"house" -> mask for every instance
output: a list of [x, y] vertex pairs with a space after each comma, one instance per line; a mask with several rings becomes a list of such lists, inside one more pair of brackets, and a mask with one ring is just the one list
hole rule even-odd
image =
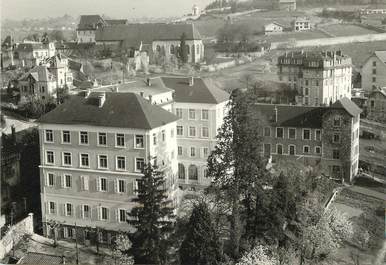
[[299, 17], [295, 19], [292, 24], [293, 24], [293, 31], [297, 32], [302, 31], [310, 30], [312, 28], [312, 24], [309, 18], [303, 17]]
[[204, 54], [204, 45], [201, 36], [193, 24], [177, 24], [155, 23], [146, 23], [142, 24], [133, 24], [109, 26], [102, 27], [97, 29], [95, 35], [95, 40], [98, 46], [109, 47], [113, 50], [126, 50], [130, 57], [133, 57], [137, 51], [146, 51], [148, 54], [152, 53], [162, 55], [164, 55], [169, 58], [172, 56], [177, 55], [182, 34], [185, 34], [186, 38], [186, 44], [188, 52], [188, 62], [197, 63], [203, 60]]
[[[135, 205], [131, 200], [135, 197], [139, 179], [143, 176], [142, 169], [145, 163], [155, 163], [165, 175], [165, 186], [170, 200], [176, 205], [177, 150], [176, 125], [178, 117], [134, 93], [92, 92], [81, 96], [75, 96], [43, 116], [38, 120], [39, 128], [41, 162], [40, 171], [42, 214], [43, 224], [48, 220], [54, 220], [63, 224], [59, 232], [59, 238], [72, 238], [74, 234], [74, 222], [82, 238], [78, 237], [79, 242], [86, 242], [90, 240], [90, 230], [98, 229], [98, 242], [111, 244], [112, 237], [119, 232], [126, 232], [132, 229], [127, 223], [127, 212]], [[48, 236], [53, 232], [47, 225], [44, 229], [44, 234]]]
[[25, 67], [25, 66], [30, 67], [36, 66], [46, 59], [54, 56], [56, 51], [55, 46], [53, 42], [48, 43], [36, 42], [25, 42], [17, 44], [14, 50], [14, 57], [19, 60], [20, 66]]
[[296, 101], [298, 104], [310, 106], [318, 106], [331, 104], [344, 97], [351, 98], [351, 94], [352, 62], [351, 58], [340, 51], [335, 51], [309, 52], [300, 51], [296, 52], [288, 52], [278, 57], [278, 72], [279, 80], [287, 84], [298, 93]]
[[364, 63], [361, 70], [362, 89], [364, 89], [367, 94], [371, 93], [375, 89], [381, 87], [386, 87], [386, 50], [381, 51], [375, 51]]
[[384, 88], [377, 88], [375, 89], [369, 94], [367, 102], [368, 102], [367, 107], [367, 114], [368, 112], [367, 118], [373, 120], [384, 123], [386, 123], [386, 87], [382, 87]]
[[295, 11], [297, 7], [296, 6], [296, 0], [277, 0], [277, 8], [280, 10], [291, 11]]
[[78, 25], [76, 31], [77, 39], [77, 43], [95, 43], [95, 31], [99, 28], [107, 25], [106, 21], [99, 15], [81, 15], [79, 24]]
[[255, 111], [265, 117], [268, 125], [261, 129], [259, 133], [263, 136], [262, 145], [262, 153], [267, 157], [272, 157], [274, 162], [279, 160], [290, 161], [303, 161], [305, 166], [310, 166], [321, 174], [351, 182], [358, 172], [359, 148], [359, 127], [361, 110], [348, 98], [341, 98], [329, 107], [318, 107], [268, 104], [256, 104]]
[[375, 14], [386, 14], [386, 5], [382, 5], [381, 4], [377, 5], [370, 5], [367, 7], [360, 10], [360, 12], [362, 15]]
[[267, 35], [279, 34], [282, 33], [285, 27], [282, 25], [276, 22], [274, 22], [264, 25], [264, 34]]

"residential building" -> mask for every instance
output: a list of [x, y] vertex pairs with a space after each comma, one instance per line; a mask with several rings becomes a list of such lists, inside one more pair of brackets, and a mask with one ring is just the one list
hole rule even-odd
[[[157, 165], [160, 170], [164, 172], [166, 179], [165, 187], [171, 200], [176, 204], [177, 152], [176, 125], [177, 117], [173, 114], [156, 105], [150, 103], [139, 95], [132, 93], [93, 92], [84, 96], [75, 96], [39, 119], [39, 130], [41, 157], [41, 195], [43, 224], [49, 220], [54, 220], [63, 224], [63, 228], [59, 232], [60, 238], [69, 238], [73, 236], [74, 222], [78, 227], [78, 232], [82, 231], [83, 235], [79, 240], [84, 241], [90, 240], [90, 229], [94, 228], [98, 230], [98, 243], [111, 243], [112, 236], [119, 231], [128, 231], [132, 228], [126, 223], [126, 213], [135, 205], [131, 200], [135, 197], [138, 186], [138, 181], [142, 176], [141, 170], [145, 163], [150, 162]], [[50, 235], [51, 231], [46, 226], [43, 233]]]
[[256, 111], [262, 114], [266, 119], [268, 125], [261, 129], [259, 133], [263, 136], [262, 151], [264, 155], [268, 157], [272, 156], [274, 162], [280, 160], [290, 160], [303, 162], [305, 166], [310, 166], [321, 174], [351, 182], [358, 172], [359, 148], [359, 132], [360, 114], [361, 110], [348, 98], [341, 98], [330, 106], [326, 107], [295, 106], [287, 105], [261, 104], [256, 104]]
[[351, 98], [352, 61], [351, 58], [345, 55], [340, 51], [306, 52], [301, 51], [299, 52], [288, 52], [278, 57], [278, 70], [279, 80], [287, 84], [298, 93], [296, 100], [298, 104], [310, 106], [328, 105], [344, 97]]
[[274, 22], [264, 25], [264, 34], [267, 35], [279, 34], [282, 33], [285, 27], [282, 25], [276, 22]]
[[173, 112], [180, 118], [177, 122], [177, 127], [176, 131], [178, 150], [177, 154], [178, 164], [178, 184], [181, 189], [196, 190], [201, 189], [209, 185], [211, 181], [206, 175], [207, 158], [214, 149], [216, 144], [217, 130], [222, 126], [224, 116], [226, 112], [227, 103], [229, 99], [229, 94], [219, 88], [209, 80], [205, 80], [200, 78], [168, 77], [162, 77], [162, 80], [166, 87], [174, 90], [174, 97]]
[[186, 45], [188, 53], [188, 62], [197, 63], [202, 61], [204, 57], [204, 45], [201, 36], [193, 24], [176, 24], [154, 23], [146, 23], [142, 24], [133, 24], [106, 26], [98, 28], [95, 33], [95, 38], [97, 45], [101, 45], [109, 47], [113, 50], [117, 49], [121, 50], [123, 49], [127, 51], [131, 58], [137, 52], [145, 51], [149, 54], [153, 53], [155, 54], [164, 55], [168, 58], [177, 55], [182, 34], [185, 34], [186, 38]]
[[103, 18], [99, 15], [81, 15], [79, 24], [78, 25], [76, 30], [77, 40], [78, 43], [95, 43], [95, 31], [99, 28], [107, 25], [107, 24]]
[[362, 89], [368, 94], [373, 90], [380, 87], [386, 87], [386, 50], [382, 51], [375, 51], [364, 63], [361, 70]]
[[14, 57], [19, 60], [20, 66], [25, 67], [25, 66], [30, 67], [36, 66], [46, 59], [54, 56], [56, 51], [55, 46], [53, 42], [45, 43], [39, 42], [25, 41], [25, 42], [17, 44], [14, 50]]
[[384, 4], [373, 4], [375, 5], [370, 5], [367, 7], [360, 10], [360, 13], [365, 15], [372, 14], [386, 14], [386, 5]]
[[367, 102], [368, 102], [367, 107], [367, 118], [373, 120], [384, 123], [386, 123], [386, 87], [382, 88], [377, 88], [375, 89], [369, 94]]
[[312, 27], [312, 23], [309, 18], [303, 17], [297, 17], [293, 22], [293, 30], [296, 32], [310, 30]]
[[295, 11], [297, 7], [296, 6], [296, 0], [277, 0], [277, 4], [276, 4], [278, 9], [280, 10], [291, 11]]

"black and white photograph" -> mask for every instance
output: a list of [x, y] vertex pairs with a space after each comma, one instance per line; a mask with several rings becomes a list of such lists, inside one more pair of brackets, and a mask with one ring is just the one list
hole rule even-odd
[[386, 0], [0, 0], [1, 73], [0, 106], [1, 129], [0, 220], [0, 264], [143, 265], [386, 265]]

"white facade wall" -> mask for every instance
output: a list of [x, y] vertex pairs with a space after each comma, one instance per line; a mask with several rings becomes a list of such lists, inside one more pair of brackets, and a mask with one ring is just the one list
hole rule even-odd
[[77, 42], [80, 43], [95, 43], [95, 30], [78, 30], [76, 31], [77, 35]]

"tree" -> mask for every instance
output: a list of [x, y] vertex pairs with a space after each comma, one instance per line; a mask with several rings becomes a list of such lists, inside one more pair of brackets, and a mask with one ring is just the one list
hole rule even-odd
[[41, 42], [45, 44], [48, 44], [50, 40], [50, 39], [47, 32], [44, 32], [41, 38]]
[[66, 83], [65, 86], [62, 88], [57, 88], [56, 91], [57, 100], [57, 104], [61, 104], [65, 102], [70, 97], [69, 93], [69, 89]]
[[26, 38], [27, 40], [34, 41], [39, 41], [40, 39], [40, 35], [37, 33], [31, 33], [33, 34], [29, 34]]
[[6, 120], [4, 114], [1, 113], [0, 116], [0, 121], [1, 119], [0, 125], [1, 123], [1, 128], [4, 128], [6, 125]]
[[202, 202], [194, 206], [188, 225], [187, 223], [187, 232], [180, 248], [180, 257], [182, 265], [217, 265], [220, 259], [220, 249], [219, 240], [212, 222], [208, 207], [205, 203]]
[[130, 236], [133, 243], [132, 251], [134, 255], [136, 263], [147, 264], [165, 264], [168, 258], [168, 252], [171, 245], [168, 238], [173, 230], [173, 223], [174, 217], [172, 208], [166, 194], [167, 190], [164, 189], [165, 180], [162, 172], [158, 171], [156, 166], [154, 166], [149, 162], [144, 166], [143, 173], [143, 177], [139, 180], [137, 192], [138, 196], [131, 201], [138, 204], [128, 213], [129, 217], [128, 223], [134, 226], [137, 230]]
[[50, 40], [54, 40], [59, 42], [66, 41], [66, 39], [64, 35], [63, 31], [59, 30], [54, 30], [49, 33], [49, 38]]
[[185, 32], [181, 35], [180, 39], [179, 56], [179, 58], [182, 64], [186, 64], [188, 61], [188, 49], [189, 49], [187, 45], [186, 44], [186, 36]]
[[278, 264], [276, 257], [269, 255], [269, 252], [266, 246], [259, 245], [255, 247], [252, 250], [241, 257], [240, 261], [235, 265], [274, 265]]
[[132, 244], [128, 236], [124, 234], [118, 234], [115, 239], [114, 241], [113, 250], [114, 264], [117, 265], [130, 265], [134, 264], [134, 262], [133, 257], [127, 254], [128, 250], [132, 247]]

